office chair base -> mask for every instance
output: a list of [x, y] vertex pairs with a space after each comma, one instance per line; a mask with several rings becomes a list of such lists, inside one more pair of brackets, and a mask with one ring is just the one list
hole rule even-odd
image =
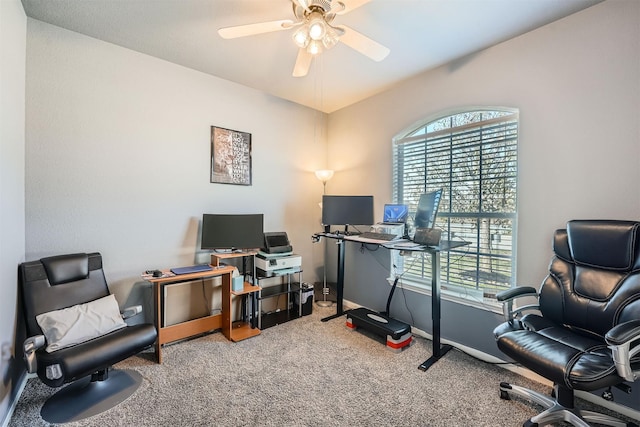
[[89, 376], [67, 385], [47, 400], [43, 406], [40, 413], [42, 418], [48, 423], [64, 423], [78, 421], [101, 413], [121, 403], [133, 394], [142, 383], [142, 375], [136, 371], [130, 370], [118, 370], [114, 369], [109, 372], [108, 380], [91, 382]]
[[[517, 395], [522, 398], [530, 400], [542, 406], [546, 410], [526, 421], [522, 427], [534, 427], [543, 426], [561, 421], [567, 422], [576, 427], [590, 427], [589, 422], [616, 427], [639, 427], [633, 423], [627, 423], [619, 419], [603, 414], [591, 411], [565, 407], [552, 398], [532, 390], [522, 387], [504, 382], [500, 384], [500, 397], [506, 400], [510, 400], [509, 394]], [[554, 394], [558, 394], [557, 388]]]

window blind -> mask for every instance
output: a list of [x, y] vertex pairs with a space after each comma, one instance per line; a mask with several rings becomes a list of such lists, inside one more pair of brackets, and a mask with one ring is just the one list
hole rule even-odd
[[[442, 282], [449, 285], [481, 289], [488, 296], [513, 285], [515, 258], [515, 238], [517, 206], [517, 162], [518, 112], [492, 110], [463, 112], [426, 123], [409, 134], [396, 139], [393, 143], [393, 196], [395, 202], [409, 205], [410, 213], [414, 215], [421, 194], [439, 188], [444, 190], [435, 226], [443, 230], [443, 238], [466, 241], [470, 244], [458, 250], [442, 254]], [[412, 263], [404, 273], [415, 279], [430, 278], [429, 263]]]

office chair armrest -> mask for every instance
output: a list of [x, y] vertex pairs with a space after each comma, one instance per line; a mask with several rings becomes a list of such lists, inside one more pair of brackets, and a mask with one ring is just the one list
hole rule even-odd
[[519, 298], [528, 297], [539, 297], [536, 288], [529, 286], [520, 286], [499, 292], [496, 296], [496, 300], [503, 303], [503, 314], [506, 321], [511, 323], [525, 311], [536, 310], [540, 307], [536, 304], [522, 306], [515, 309], [513, 307], [513, 302]]
[[628, 381], [632, 382], [636, 380], [637, 376], [631, 365], [631, 359], [640, 352], [640, 341], [640, 320], [635, 320], [623, 323], [616, 326], [607, 332], [605, 339], [611, 350], [618, 375]]
[[24, 358], [27, 366], [27, 370], [29, 373], [33, 373], [37, 372], [37, 361], [35, 355], [36, 350], [45, 346], [45, 335], [38, 335], [36, 336], [29, 337], [23, 342]]
[[536, 288], [529, 286], [517, 286], [500, 292], [496, 294], [497, 301], [502, 302], [506, 302], [515, 299], [519, 297], [532, 296], [537, 296], [538, 294]]
[[123, 310], [121, 314], [122, 314], [122, 318], [125, 319], [132, 317], [142, 312], [142, 305], [137, 305], [135, 306], [128, 307], [124, 309]]

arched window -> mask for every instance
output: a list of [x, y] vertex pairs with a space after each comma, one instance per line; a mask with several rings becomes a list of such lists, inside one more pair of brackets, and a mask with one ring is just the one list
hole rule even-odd
[[[476, 296], [492, 297], [498, 291], [514, 286], [515, 274], [515, 240], [517, 225], [517, 176], [518, 110], [493, 108], [462, 111], [429, 120], [395, 138], [393, 142], [393, 197], [396, 202], [409, 205], [410, 214], [415, 214], [420, 194], [442, 188], [443, 192], [435, 227], [442, 229], [442, 239], [468, 241], [469, 245], [441, 254], [441, 280], [443, 288], [462, 289]], [[412, 260], [393, 260], [401, 265], [403, 277], [419, 287], [423, 282], [426, 287], [431, 274], [429, 261]]]

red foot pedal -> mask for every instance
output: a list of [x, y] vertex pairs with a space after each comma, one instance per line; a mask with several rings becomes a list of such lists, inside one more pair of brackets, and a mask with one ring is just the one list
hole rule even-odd
[[411, 344], [413, 340], [412, 338], [410, 325], [384, 315], [365, 308], [360, 308], [349, 311], [347, 314], [346, 326], [352, 329], [362, 328], [374, 334], [386, 339], [387, 348], [394, 351], [400, 351]]

